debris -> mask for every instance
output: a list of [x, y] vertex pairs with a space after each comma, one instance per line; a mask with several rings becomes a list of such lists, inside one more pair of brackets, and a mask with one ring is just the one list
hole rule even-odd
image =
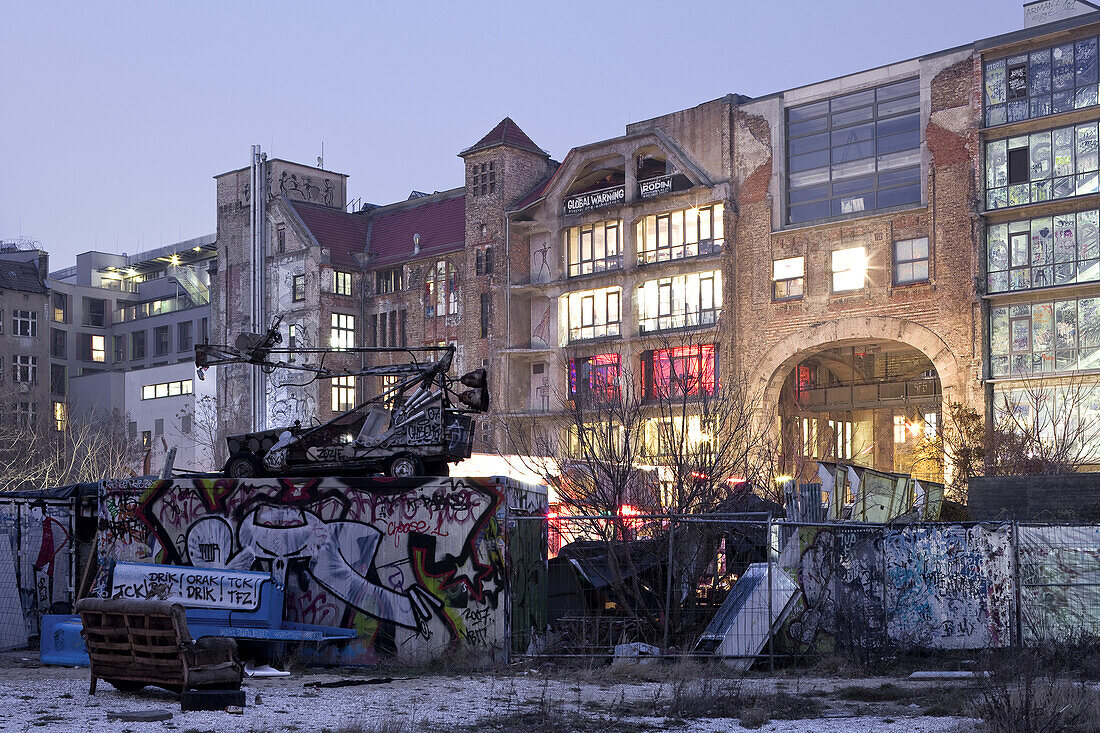
[[231, 714], [239, 715], [243, 715], [243, 707], [230, 705], [225, 708], [225, 712]]
[[[365, 685], [384, 684], [395, 681], [395, 678], [372, 678], [370, 679], [362, 679], [340, 680], [329, 682], [313, 682], [305, 683], [304, 687], [311, 688], [336, 688]], [[399, 678], [405, 680], [410, 678]]]
[[108, 712], [106, 716], [107, 720], [111, 720], [123, 722], [157, 722], [170, 720], [173, 716], [172, 712], [167, 710], [139, 710], [135, 711], [128, 711]]
[[619, 644], [614, 646], [614, 657], [613, 664], [634, 663], [649, 663], [660, 657], [660, 649], [652, 645], [640, 642], [633, 642], [631, 643]]
[[941, 680], [964, 679], [970, 679], [978, 676], [972, 671], [951, 671], [924, 670], [912, 672], [907, 679], [914, 680]]
[[257, 666], [253, 666], [252, 662], [248, 661], [245, 665], [244, 670], [245, 674], [250, 677], [286, 677], [292, 674], [288, 671], [280, 671], [266, 664]]

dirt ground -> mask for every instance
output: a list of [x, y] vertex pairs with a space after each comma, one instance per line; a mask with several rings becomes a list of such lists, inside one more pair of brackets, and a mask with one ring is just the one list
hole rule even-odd
[[[952, 682], [917, 682], [887, 678], [848, 679], [781, 675], [717, 678], [676, 667], [633, 669], [607, 667], [592, 669], [541, 668], [518, 672], [434, 675], [358, 669], [304, 671], [287, 678], [245, 679], [247, 705], [242, 712], [181, 712], [177, 696], [154, 688], [123, 694], [101, 681], [96, 696], [88, 696], [88, 669], [40, 666], [35, 652], [0, 653], [0, 731], [225, 731], [339, 731], [343, 733], [398, 733], [402, 731], [494, 730], [517, 733], [599, 730], [608, 733], [638, 730], [711, 731], [761, 730], [776, 733], [879, 731], [891, 733], [933, 733], [971, 730], [976, 721], [964, 718], [969, 689]], [[107, 721], [109, 713], [158, 709], [172, 713], [171, 720], [156, 723]], [[331, 682], [375, 680], [394, 676], [393, 682], [324, 687]]]

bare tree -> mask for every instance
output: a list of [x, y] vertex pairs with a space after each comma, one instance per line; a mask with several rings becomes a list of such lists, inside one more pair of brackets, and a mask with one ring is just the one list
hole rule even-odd
[[197, 396], [192, 405], [188, 405], [177, 413], [177, 418], [190, 417], [191, 432], [183, 437], [194, 442], [196, 449], [196, 461], [207, 470], [214, 471], [220, 470], [228, 458], [226, 439], [225, 421], [219, 418], [216, 398], [211, 395]]
[[9, 414], [0, 419], [0, 491], [44, 488], [98, 480], [102, 478], [133, 475], [132, 466], [139, 454], [134, 441], [129, 438], [125, 422], [117, 410], [108, 418], [89, 416], [70, 417], [66, 412], [49, 415], [30, 413]]

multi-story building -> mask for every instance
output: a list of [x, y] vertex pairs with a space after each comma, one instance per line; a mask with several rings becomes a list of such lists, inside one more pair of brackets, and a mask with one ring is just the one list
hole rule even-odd
[[[668, 393], [678, 372], [696, 375], [694, 390], [737, 381], [759, 414], [777, 417], [790, 468], [812, 476], [815, 460], [841, 459], [886, 470], [938, 475], [940, 468], [916, 462], [919, 439], [942, 429], [943, 406], [959, 402], [995, 418], [999, 410], [1027, 410], [1013, 395], [1039, 389], [1064, 406], [1070, 384], [1096, 388], [1100, 330], [1097, 47], [1100, 13], [1054, 17], [1071, 4], [1026, 7], [1030, 26], [1015, 33], [756, 98], [733, 95], [627, 126], [623, 136], [574, 147], [559, 166], [508, 119], [463, 153], [466, 186], [385, 206], [345, 206], [345, 176], [254, 155], [254, 167], [219, 176], [219, 272], [214, 285], [219, 339], [226, 344], [241, 330], [261, 331], [278, 313], [286, 340], [299, 345], [408, 346], [455, 343], [460, 370], [489, 366], [495, 415], [534, 426], [569, 399], [634, 379], [643, 398]], [[244, 427], [270, 420], [324, 418], [382, 386], [363, 380], [296, 388], [262, 385], [265, 376], [242, 366], [226, 383], [220, 405]], [[1100, 402], [1090, 395], [1074, 405], [1074, 421], [1100, 415]], [[477, 450], [508, 451], [502, 436], [481, 433]], [[703, 441], [708, 428], [701, 424], [684, 428]], [[247, 192], [263, 189], [259, 204]]]
[[50, 365], [48, 343], [49, 295], [45, 280], [48, 264], [48, 253], [38, 250], [25, 250], [13, 244], [0, 244], [0, 391], [7, 406], [3, 420], [18, 427], [37, 430], [52, 418], [62, 422], [67, 418], [64, 403], [52, 397], [48, 377]]
[[51, 273], [49, 323], [50, 389], [58, 403], [68, 403], [75, 413], [125, 421], [128, 434], [141, 448], [136, 470], [160, 470], [169, 447], [178, 449], [174, 465], [179, 469], [214, 470], [212, 448], [196, 440], [196, 420], [209, 419], [214, 409], [203, 409], [201, 399], [214, 399], [214, 373], [207, 374], [205, 381], [196, 380], [193, 345], [207, 341], [209, 326], [209, 264], [215, 253], [214, 237], [209, 235], [130, 255], [90, 251], [78, 255], [76, 265]]

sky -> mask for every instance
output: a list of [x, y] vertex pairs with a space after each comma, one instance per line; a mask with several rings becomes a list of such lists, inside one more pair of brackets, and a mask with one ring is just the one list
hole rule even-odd
[[558, 161], [573, 147], [623, 134], [629, 124], [734, 93], [758, 96], [933, 52], [1024, 27], [1023, 3], [999, 0], [853, 0], [830, 2], [654, 1], [416, 2], [167, 2], [68, 2], [0, 0], [0, 239], [30, 237], [51, 253], [51, 270], [66, 267], [83, 251], [134, 252], [216, 232], [215, 175], [249, 165], [251, 144], [260, 144], [268, 155], [314, 165], [323, 148], [325, 168], [350, 175], [348, 197], [379, 204], [405, 200], [413, 189], [428, 192], [461, 186], [464, 172], [458, 154], [508, 116]]

